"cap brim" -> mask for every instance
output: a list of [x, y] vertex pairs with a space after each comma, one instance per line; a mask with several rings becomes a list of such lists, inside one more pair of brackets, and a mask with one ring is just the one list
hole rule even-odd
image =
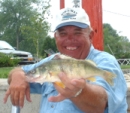
[[87, 28], [89, 25], [79, 22], [68, 22], [60, 24], [55, 28], [54, 32], [55, 31], [61, 27], [71, 25], [76, 26], [82, 28]]

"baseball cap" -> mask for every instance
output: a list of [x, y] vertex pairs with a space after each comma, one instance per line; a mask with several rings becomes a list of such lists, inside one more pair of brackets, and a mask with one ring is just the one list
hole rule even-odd
[[90, 26], [90, 21], [88, 16], [84, 9], [80, 8], [64, 8], [62, 9], [58, 12], [57, 13], [55, 20], [55, 26], [54, 31], [55, 31], [61, 27], [69, 25], [73, 25], [81, 28], [88, 28], [86, 27]]

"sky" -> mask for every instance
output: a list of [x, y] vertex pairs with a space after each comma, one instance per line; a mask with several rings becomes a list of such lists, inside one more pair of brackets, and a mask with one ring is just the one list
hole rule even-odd
[[113, 28], [114, 29], [118, 31], [116, 32], [120, 35], [127, 36], [127, 37], [130, 41], [130, 0], [102, 0], [103, 14], [103, 23], [109, 23]]
[[[130, 0], [102, 0], [102, 9], [103, 13], [102, 17], [103, 19], [103, 23], [109, 23], [112, 27], [115, 31], [116, 30], [119, 35], [126, 36], [130, 41]], [[52, 15], [56, 15], [54, 14], [58, 11], [56, 10], [59, 10], [59, 1], [61, 0], [51, 0], [52, 7], [51, 9]], [[71, 0], [66, 0], [66, 3], [70, 1], [73, 1]], [[67, 5], [69, 6], [70, 4], [68, 3]], [[53, 25], [53, 20], [52, 23]]]

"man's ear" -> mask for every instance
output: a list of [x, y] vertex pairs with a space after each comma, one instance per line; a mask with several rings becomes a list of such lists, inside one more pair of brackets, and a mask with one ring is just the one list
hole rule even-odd
[[89, 35], [90, 40], [92, 41], [92, 40], [94, 36], [94, 31], [91, 31]]
[[56, 31], [54, 34], [54, 38], [56, 38]]

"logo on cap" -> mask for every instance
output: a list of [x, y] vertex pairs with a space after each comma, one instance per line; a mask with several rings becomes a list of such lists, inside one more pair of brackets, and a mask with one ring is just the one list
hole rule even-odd
[[75, 18], [77, 14], [77, 12], [71, 9], [68, 9], [64, 11], [61, 15], [62, 17], [62, 21], [64, 20], [73, 19], [77, 19]]

